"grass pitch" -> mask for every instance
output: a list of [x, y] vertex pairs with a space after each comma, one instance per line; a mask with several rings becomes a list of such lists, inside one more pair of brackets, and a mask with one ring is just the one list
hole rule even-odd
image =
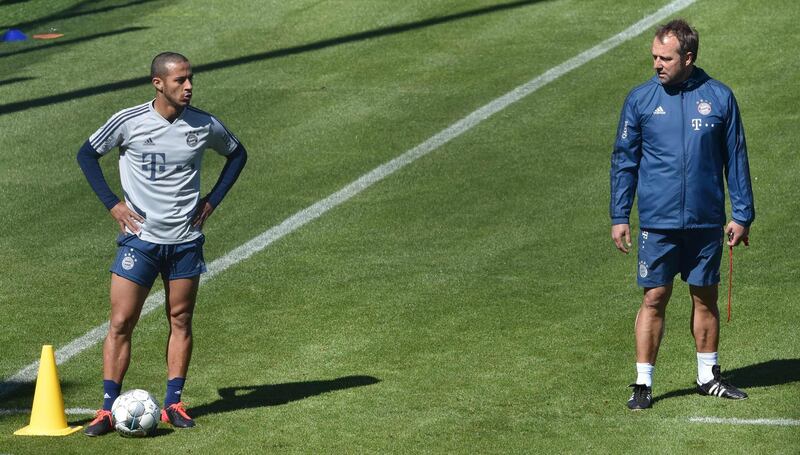
[[[750, 249], [737, 249], [733, 321], [722, 326], [721, 361], [734, 383], [748, 390], [752, 398], [740, 403], [703, 398], [692, 393], [695, 365], [686, 286], [676, 286], [655, 378], [655, 408], [632, 414], [624, 406], [634, 369], [632, 325], [640, 297], [634, 278], [635, 260], [613, 250], [607, 215], [609, 158], [619, 111], [627, 91], [650, 76], [649, 31], [559, 79], [203, 285], [195, 317], [195, 352], [184, 396], [200, 426], [194, 431], [161, 430], [156, 439], [128, 440], [116, 437], [23, 438], [10, 435], [28, 422], [27, 414], [0, 414], [0, 453], [173, 452], [177, 446], [190, 453], [420, 453], [798, 453], [800, 427], [693, 423], [691, 417], [800, 420], [800, 360], [797, 261], [789, 240], [800, 228], [795, 192], [797, 128], [797, 7], [789, 0], [771, 2], [701, 0], [680, 13], [701, 30], [700, 66], [735, 90], [745, 121], [757, 210]], [[0, 2], [0, 29], [15, 27], [32, 34], [57, 29], [63, 39], [0, 44], [0, 378], [7, 378], [38, 358], [42, 343], [62, 346], [107, 320], [108, 267], [114, 255], [115, 225], [86, 184], [74, 160], [77, 149], [112, 113], [152, 97], [146, 78], [150, 58], [164, 49], [182, 52], [192, 60], [196, 73], [194, 104], [219, 116], [247, 147], [251, 158], [238, 183], [207, 224], [207, 260], [217, 258], [425, 140], [486, 103], [615, 34], [667, 3], [648, 1], [296, 1], [175, 2], [157, 1]], [[163, 399], [165, 316], [158, 310], [142, 319], [135, 333], [132, 364], [123, 388], [144, 388]], [[59, 367], [66, 407], [97, 408], [101, 395], [101, 349], [97, 344]], [[33, 384], [0, 399], [3, 409], [31, 407]], [[211, 188], [224, 160], [207, 155], [203, 187]], [[101, 159], [108, 180], [118, 189], [115, 159]], [[90, 416], [69, 415], [70, 424], [86, 422]]]

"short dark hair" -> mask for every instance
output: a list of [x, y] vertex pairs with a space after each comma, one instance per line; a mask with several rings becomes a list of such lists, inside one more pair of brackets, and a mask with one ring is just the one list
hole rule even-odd
[[151, 79], [155, 77], [164, 77], [167, 73], [167, 64], [173, 63], [190, 62], [187, 58], [181, 54], [174, 52], [163, 52], [155, 56], [151, 64], [150, 75]]
[[655, 37], [662, 41], [669, 35], [674, 35], [678, 41], [680, 46], [679, 53], [684, 56], [690, 51], [693, 55], [693, 62], [697, 60], [699, 45], [699, 35], [696, 29], [690, 26], [688, 22], [683, 19], [676, 19], [658, 27], [655, 33]]

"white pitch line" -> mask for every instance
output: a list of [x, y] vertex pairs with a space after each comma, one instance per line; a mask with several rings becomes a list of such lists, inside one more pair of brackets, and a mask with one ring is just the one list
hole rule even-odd
[[[82, 408], [67, 408], [64, 410], [66, 415], [93, 415], [96, 413], [96, 409]], [[0, 416], [5, 415], [31, 414], [32, 409], [28, 408], [10, 408], [8, 409], [0, 409]]]
[[[330, 210], [342, 204], [376, 183], [463, 134], [491, 116], [571, 71], [604, 54], [652, 27], [662, 20], [696, 2], [698, 0], [674, 0], [652, 14], [642, 19], [616, 35], [554, 67], [537, 77], [486, 104], [410, 150], [365, 174], [338, 191], [293, 215], [282, 222], [209, 264], [208, 271], [202, 278], [201, 282], [207, 281], [223, 271], [261, 251], [271, 244], [321, 216]], [[108, 322], [93, 329], [55, 352], [56, 361], [59, 365], [103, 340], [108, 329]], [[38, 369], [38, 360], [23, 368], [0, 384], [0, 397], [22, 384], [35, 380]], [[164, 292], [160, 291], [148, 297], [141, 313], [142, 318], [163, 304]]]
[[766, 418], [752, 419], [726, 418], [707, 417], [692, 417], [688, 420], [693, 423], [714, 424], [743, 425], [753, 425], [776, 426], [800, 426], [800, 420], [788, 419], [764, 419]]

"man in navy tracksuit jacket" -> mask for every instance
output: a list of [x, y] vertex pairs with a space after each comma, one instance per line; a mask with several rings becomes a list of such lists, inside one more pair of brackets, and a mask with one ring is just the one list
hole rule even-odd
[[[628, 253], [631, 245], [629, 218], [637, 192], [640, 229], [638, 249], [638, 284], [644, 288], [644, 296], [635, 324], [637, 378], [627, 407], [634, 410], [650, 408], [652, 401], [652, 373], [663, 333], [665, 309], [671, 295], [674, 276], [678, 273], [689, 284], [693, 307], [691, 326], [696, 345], [698, 366], [698, 392], [705, 395], [736, 399], [747, 398], [746, 394], [721, 377], [718, 363], [719, 317], [717, 301], [723, 228], [731, 247], [746, 240], [755, 214], [744, 133], [736, 100], [728, 87], [710, 77], [695, 64], [699, 42], [697, 32], [683, 20], [675, 20], [658, 28], [651, 48], [656, 76], [631, 91], [624, 103], [612, 156], [610, 213], [613, 239], [620, 252]], [[726, 225], [724, 181], [728, 184], [733, 219]]]

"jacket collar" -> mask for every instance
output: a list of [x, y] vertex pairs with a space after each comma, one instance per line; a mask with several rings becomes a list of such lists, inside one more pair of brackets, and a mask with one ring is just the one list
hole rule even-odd
[[[671, 92], [690, 91], [698, 87], [711, 78], [709, 77], [706, 72], [700, 68], [695, 66], [690, 74], [689, 78], [677, 85], [663, 86], [665, 90]], [[654, 75], [652, 79], [660, 85], [662, 85], [657, 75]]]

